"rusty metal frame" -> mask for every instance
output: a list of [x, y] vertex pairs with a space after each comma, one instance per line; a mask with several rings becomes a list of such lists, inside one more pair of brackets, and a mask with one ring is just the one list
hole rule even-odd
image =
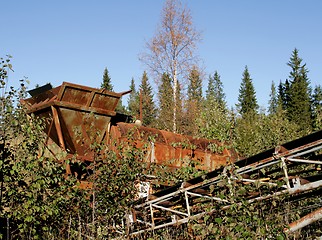
[[[95, 131], [100, 131], [100, 135], [95, 138], [98, 143], [102, 142], [110, 125], [110, 119], [116, 115], [115, 109], [121, 97], [130, 92], [117, 93], [111, 92], [104, 89], [100, 89], [88, 87], [66, 82], [64, 82], [61, 86], [42, 92], [28, 99], [20, 100], [27, 109], [27, 113], [32, 113], [36, 115], [42, 116], [47, 120], [46, 125], [46, 135], [59, 145], [61, 149], [71, 154], [77, 154], [78, 159], [92, 160], [92, 155], [90, 151], [91, 138]], [[79, 127], [80, 132], [79, 141], [76, 137], [75, 133], [73, 130], [74, 127]], [[94, 118], [86, 123], [85, 118]], [[96, 124], [94, 130], [90, 124]], [[83, 144], [78, 144], [80, 139]]]
[[294, 222], [289, 225], [289, 229], [286, 229], [286, 232], [294, 232], [312, 223], [321, 219], [322, 219], [322, 208], [320, 208], [316, 210], [305, 216]]
[[[231, 203], [225, 199], [218, 198], [209, 191], [210, 186], [216, 186], [225, 179], [238, 181], [241, 184], [261, 183], [273, 186], [277, 186], [277, 181], [268, 174], [264, 178], [260, 176], [251, 179], [243, 177], [247, 174], [250, 175], [256, 172], [269, 170], [272, 166], [279, 170], [279, 173], [284, 181], [284, 185], [277, 189], [276, 193], [248, 198], [249, 203], [272, 198], [276, 196], [288, 194], [293, 195], [307, 192], [311, 190], [322, 188], [322, 177], [320, 176], [312, 182], [301, 183], [301, 179], [305, 179], [305, 176], [298, 175], [293, 172], [296, 165], [317, 166], [321, 165], [322, 161], [313, 158], [321, 153], [322, 147], [322, 130], [308, 136], [304, 137], [251, 157], [236, 162], [237, 169], [233, 172], [224, 167], [218, 170], [208, 173], [205, 179], [193, 179], [171, 188], [167, 190], [156, 193], [149, 197], [145, 202], [136, 204], [131, 217], [136, 220], [130, 223], [129, 229], [132, 229], [130, 235], [135, 236], [145, 232], [179, 224], [186, 223], [192, 219], [212, 212], [214, 210], [205, 209], [199, 212], [194, 213], [192, 210], [193, 203], [208, 200], [216, 208], [227, 209]], [[290, 224], [290, 229], [286, 231], [293, 231], [321, 218], [322, 210], [319, 209], [295, 222]]]

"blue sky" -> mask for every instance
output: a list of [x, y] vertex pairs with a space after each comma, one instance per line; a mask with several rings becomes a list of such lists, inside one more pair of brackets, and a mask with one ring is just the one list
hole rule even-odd
[[[4, 57], [7, 53], [13, 56], [12, 62], [15, 71], [9, 77], [10, 84], [16, 86], [20, 78], [27, 77], [30, 82], [30, 88], [50, 82], [56, 87], [65, 81], [93, 87], [100, 87], [104, 67], [108, 68], [115, 91], [119, 92], [128, 90], [132, 77], [138, 86], [145, 67], [138, 59], [138, 55], [145, 50], [145, 42], [153, 36], [159, 22], [164, 0], [98, 0], [92, 1], [74, 0], [38, 1], [34, 0], [24, 1], [12, 0], [1, 2], [1, 23], [0, 56]], [[272, 0], [268, 1], [250, 0], [227, 0], [223, 1], [211, 0], [185, 0], [182, 2], [190, 8], [195, 27], [202, 32], [202, 40], [196, 52], [201, 59], [206, 75], [203, 84], [206, 89], [208, 76], [217, 70], [221, 76], [228, 105], [233, 106], [237, 103], [238, 93], [244, 68], [247, 65], [254, 84], [259, 105], [263, 107], [267, 107], [272, 80], [277, 84], [287, 78], [290, 70], [287, 64], [294, 48], [298, 48], [300, 56], [307, 65], [312, 86], [322, 83], [322, 0]], [[152, 84], [154, 79], [150, 78]]]

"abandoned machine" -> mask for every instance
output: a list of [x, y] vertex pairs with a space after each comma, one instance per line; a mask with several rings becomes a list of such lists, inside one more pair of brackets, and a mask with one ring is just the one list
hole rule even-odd
[[[221, 182], [225, 179], [231, 180], [238, 179], [238, 184], [244, 185], [251, 184], [260, 184], [273, 187], [276, 191], [260, 195], [253, 192], [245, 192], [245, 198], [250, 203], [257, 201], [268, 200], [276, 196], [283, 195], [287, 201], [297, 201], [315, 196], [321, 196], [322, 186], [322, 176], [321, 172], [322, 160], [322, 130], [284, 144], [247, 158], [239, 159], [235, 151], [225, 147], [225, 144], [214, 140], [200, 139], [142, 126], [132, 122], [130, 117], [116, 112], [115, 110], [120, 98], [129, 92], [118, 93], [110, 92], [104, 89], [97, 89], [65, 82], [60, 86], [53, 88], [47, 85], [29, 92], [32, 97], [22, 100], [28, 111], [45, 120], [45, 131], [48, 136], [48, 143], [53, 142], [66, 152], [75, 156], [80, 161], [89, 164], [93, 159], [94, 154], [90, 146], [93, 141], [110, 145], [113, 141], [126, 143], [128, 134], [132, 130], [134, 139], [142, 145], [148, 145], [146, 155], [142, 161], [160, 164], [166, 163], [172, 168], [180, 168], [184, 163], [184, 159], [188, 158], [200, 162], [197, 167], [207, 172], [205, 176], [192, 179], [157, 192], [143, 194], [143, 198], [134, 206], [132, 213], [128, 215], [129, 234], [133, 236], [144, 232], [184, 223], [196, 217], [211, 213], [211, 208], [195, 208], [201, 202], [209, 202], [217, 204], [224, 209], [230, 206], [230, 202], [215, 196], [212, 189], [222, 186]], [[285, 231], [293, 232], [322, 219], [322, 202], [307, 207], [307, 212], [289, 226]], [[209, 146], [214, 144], [221, 147], [222, 151], [218, 152], [212, 152]], [[180, 143], [190, 143], [195, 148], [186, 148]], [[231, 172], [227, 166], [234, 163], [235, 171]], [[74, 171], [69, 165], [66, 172], [70, 173]], [[88, 187], [87, 183], [82, 187]], [[283, 184], [279, 184], [282, 179]]]
[[[50, 84], [29, 91], [31, 98], [21, 100], [28, 112], [33, 114], [43, 119], [45, 127], [44, 130], [48, 137], [47, 142], [48, 146], [56, 145], [69, 154], [75, 156], [79, 161], [89, 165], [93, 161], [94, 153], [91, 147], [92, 142], [106, 144], [112, 146], [111, 142], [126, 142], [130, 132], [137, 143], [141, 146], [146, 145], [148, 149], [146, 155], [142, 161], [158, 164], [166, 164], [171, 168], [180, 168], [184, 164], [183, 160], [187, 158], [198, 162], [197, 168], [207, 171], [211, 171], [236, 160], [237, 156], [235, 152], [226, 148], [223, 143], [215, 140], [199, 139], [153, 128], [145, 127], [133, 122], [132, 117], [118, 113], [115, 110], [120, 98], [131, 91], [119, 93], [111, 92], [104, 89], [98, 89], [65, 82], [63, 84], [53, 89]], [[223, 150], [219, 153], [212, 152], [209, 147], [211, 145], [221, 146]], [[77, 170], [68, 164], [66, 171], [70, 173]], [[184, 147], [183, 143], [193, 146], [194, 148]], [[85, 186], [87, 184], [84, 180], [81, 185]]]

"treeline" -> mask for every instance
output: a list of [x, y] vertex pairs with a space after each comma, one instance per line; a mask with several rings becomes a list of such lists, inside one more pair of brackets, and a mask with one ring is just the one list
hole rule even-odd
[[[180, 84], [175, 95], [173, 91], [173, 80], [168, 73], [164, 73], [158, 81], [158, 89], [154, 92], [146, 71], [143, 74], [139, 86], [136, 88], [134, 79], [131, 80], [130, 88], [132, 92], [129, 97], [127, 107], [120, 104], [117, 110], [131, 115], [138, 119], [142, 118], [143, 125], [156, 128], [199, 137], [219, 140], [228, 142], [243, 156], [249, 156], [282, 143], [307, 134], [322, 128], [322, 85], [311, 87], [308, 75], [309, 70], [299, 55], [298, 49], [294, 48], [287, 66], [291, 67], [288, 79], [276, 83], [272, 81], [267, 111], [261, 108], [258, 104], [251, 74], [246, 65], [244, 69], [239, 89], [238, 102], [234, 108], [229, 109], [226, 102], [222, 79], [217, 71], [208, 77], [208, 84], [204, 94], [202, 87], [202, 74], [197, 67], [192, 68], [185, 81], [186, 89]], [[104, 70], [102, 87], [113, 90], [107, 68]], [[176, 129], [172, 125], [175, 118]], [[157, 92], [156, 96], [152, 93]]]

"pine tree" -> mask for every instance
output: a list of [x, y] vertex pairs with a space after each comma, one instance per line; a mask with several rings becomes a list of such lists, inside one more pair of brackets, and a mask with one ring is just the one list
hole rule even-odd
[[202, 99], [202, 79], [201, 79], [199, 71], [195, 68], [193, 68], [190, 73], [189, 77], [188, 94], [188, 101], [193, 101], [198, 105], [201, 103]]
[[241, 84], [239, 91], [238, 102], [237, 107], [241, 116], [244, 118], [244, 117], [253, 115], [257, 113], [258, 107], [255, 90], [248, 69], [247, 65], [243, 73], [243, 76]]
[[132, 78], [131, 81], [130, 90], [132, 90], [129, 96], [128, 101], [128, 110], [131, 115], [138, 119], [139, 117], [139, 96], [136, 89], [135, 84], [134, 78]]
[[220, 79], [220, 76], [216, 70], [214, 76], [209, 76], [207, 89], [206, 92], [206, 98], [202, 107], [200, 115], [197, 119], [198, 132], [198, 136], [200, 137], [219, 140], [219, 141], [230, 142], [231, 138], [231, 132], [233, 121], [231, 121], [233, 111], [228, 111], [225, 100], [225, 95], [223, 91], [223, 85]]
[[226, 108], [226, 105], [225, 94], [223, 90], [223, 83], [221, 81], [220, 75], [219, 75], [217, 71], [216, 71], [214, 75], [215, 85], [215, 93], [216, 99], [220, 106], [224, 108]]
[[[111, 82], [111, 78], [109, 74], [109, 72], [107, 68], [104, 69], [102, 84], [101, 82], [101, 88], [103, 88], [107, 90], [112, 92], [114, 91], [113, 86]], [[116, 112], [121, 113], [125, 113], [127, 112], [125, 107], [124, 107], [122, 103], [122, 99], [120, 98], [118, 103], [116, 107]]]
[[205, 100], [207, 101], [211, 101], [215, 99], [216, 98], [215, 85], [215, 81], [213, 76], [209, 75], [207, 88], [206, 91], [206, 96]]
[[307, 75], [308, 71], [306, 68], [306, 64], [302, 64], [302, 59], [298, 55], [298, 50], [295, 48], [292, 53], [290, 60], [287, 65], [291, 67], [291, 71], [289, 76], [290, 86], [290, 97], [287, 109], [287, 112], [290, 120], [298, 124], [299, 124], [301, 130], [305, 132], [310, 132], [312, 127], [312, 117], [310, 95], [311, 97], [311, 90], [309, 86], [309, 80]]
[[269, 104], [269, 108], [268, 111], [270, 115], [271, 113], [271, 115], [276, 113], [277, 112], [278, 104], [278, 98], [274, 82], [272, 80], [271, 88]]
[[113, 85], [111, 83], [111, 79], [109, 75], [108, 69], [106, 67], [104, 70], [103, 76], [103, 80], [101, 86], [101, 88], [104, 88], [109, 91], [113, 91]]
[[291, 81], [295, 81], [296, 79], [300, 78], [301, 72], [301, 70], [304, 65], [300, 65], [302, 64], [302, 60], [299, 56], [298, 54], [298, 50], [295, 48], [292, 52], [292, 54], [290, 58], [290, 61], [286, 64], [293, 69], [291, 71], [289, 77], [289, 78]]
[[322, 128], [322, 89], [321, 85], [319, 85], [315, 87], [314, 90], [312, 97], [312, 101], [313, 119], [313, 129], [316, 130], [321, 130]]
[[184, 130], [184, 134], [191, 135], [195, 135], [197, 132], [197, 127], [195, 122], [200, 112], [200, 109], [202, 105], [202, 79], [201, 79], [199, 71], [195, 68], [194, 67], [191, 71], [188, 79], [189, 83], [188, 87], [187, 92], [188, 97], [185, 103], [185, 108], [184, 127], [183, 132]]
[[157, 122], [158, 129], [159, 128], [163, 130], [171, 131], [173, 127], [173, 103], [174, 105], [173, 94], [172, 81], [169, 75], [165, 73], [162, 76], [160, 86], [159, 84], [158, 90], [159, 112]]
[[284, 83], [283, 85], [282, 81], [280, 81], [278, 87], [278, 107], [281, 107], [279, 108], [284, 109], [285, 96]]
[[216, 70], [213, 76], [209, 76], [208, 82], [208, 86], [206, 92], [206, 102], [213, 101], [211, 100], [215, 100], [218, 102], [219, 106], [223, 108], [224, 110], [226, 107], [225, 94], [223, 90], [223, 85], [221, 81], [220, 76]]
[[278, 89], [278, 103], [283, 110], [287, 111], [289, 106], [290, 98], [290, 85], [288, 80], [286, 79], [285, 83], [280, 82]]
[[220, 76], [216, 70], [213, 76], [210, 75], [208, 79], [208, 85], [206, 91], [206, 97], [197, 120], [198, 132], [198, 137], [201, 137], [211, 139], [215, 139], [221, 141], [227, 142], [231, 140], [231, 135], [232, 123], [231, 119], [232, 115], [232, 110], [230, 113], [227, 108], [225, 98], [225, 94], [223, 91], [223, 85], [220, 79]]
[[142, 121], [143, 125], [147, 126], [151, 126], [155, 124], [156, 114], [156, 109], [155, 104], [153, 98], [152, 88], [148, 80], [148, 77], [146, 72], [144, 70], [141, 81], [140, 90], [141, 97], [140, 98], [142, 102]]

